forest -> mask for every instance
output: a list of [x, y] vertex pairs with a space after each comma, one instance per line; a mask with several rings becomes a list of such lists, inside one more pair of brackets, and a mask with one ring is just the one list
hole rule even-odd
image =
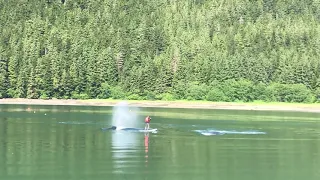
[[236, 102], [264, 101], [269, 102], [292, 102], [309, 103], [320, 102], [320, 0], [13, 0], [0, 0], [0, 98], [61, 99], [109, 99], [148, 100], [194, 100]]

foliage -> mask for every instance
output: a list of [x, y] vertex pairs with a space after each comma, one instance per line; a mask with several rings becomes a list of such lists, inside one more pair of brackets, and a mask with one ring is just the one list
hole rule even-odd
[[226, 101], [227, 98], [226, 97], [224, 93], [221, 89], [216, 88], [212, 88], [208, 93], [206, 97], [206, 100], [211, 101], [219, 102], [222, 101], [220, 102]]
[[0, 98], [83, 99], [104, 99], [108, 98], [121, 99], [176, 100], [180, 99], [218, 101], [240, 101], [247, 102], [256, 100], [288, 102], [308, 102], [319, 101], [320, 75], [320, 32], [320, 7], [318, 1], [291, 1], [287, 3], [280, 1], [266, 0], [248, 1], [242, 0], [236, 1], [200, 0], [202, 1], [184, 0], [171, 1], [163, 0], [142, 1], [138, 0], [106, 0], [88, 1], [76, 0], [68, 1], [52, 0], [48, 1], [24, 0], [8, 1], [1, 0], [0, 5]]
[[268, 91], [268, 97], [270, 101], [285, 102], [300, 102], [309, 103], [313, 101], [313, 97], [310, 90], [304, 85], [302, 84], [291, 84], [293, 85], [284, 84], [274, 83], [267, 88], [266, 91]]
[[320, 88], [317, 88], [315, 92], [315, 98], [316, 102], [320, 102]]

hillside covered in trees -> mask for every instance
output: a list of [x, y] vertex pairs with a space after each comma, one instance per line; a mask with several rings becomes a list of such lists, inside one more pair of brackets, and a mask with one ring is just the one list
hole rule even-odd
[[0, 0], [0, 98], [76, 98], [157, 99], [169, 100], [180, 99], [218, 101], [251, 101], [256, 100], [290, 102], [313, 102], [320, 101], [320, 0], [28, 0]]

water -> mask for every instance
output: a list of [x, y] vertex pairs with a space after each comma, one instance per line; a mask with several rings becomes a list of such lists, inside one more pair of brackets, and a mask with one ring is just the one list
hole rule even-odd
[[[144, 128], [144, 117], [148, 115], [152, 117], [151, 128], [158, 128], [158, 133], [137, 133], [121, 131], [101, 131], [100, 128], [112, 126], [112, 107], [55, 106], [0, 105], [0, 179], [31, 180], [55, 179], [64, 180], [77, 180], [81, 179], [96, 180], [108, 179], [139, 180], [143, 179], [162, 180], [172, 179], [176, 180], [203, 179], [232, 180], [281, 180], [285, 179], [298, 180], [304, 179], [313, 180], [320, 180], [320, 114], [312, 113], [286, 112], [268, 112], [246, 111], [174, 109], [156, 108], [141, 108], [136, 112], [137, 118], [136, 126]], [[201, 133], [213, 131], [230, 132], [208, 136]], [[244, 132], [262, 132], [260, 133], [242, 133]]]

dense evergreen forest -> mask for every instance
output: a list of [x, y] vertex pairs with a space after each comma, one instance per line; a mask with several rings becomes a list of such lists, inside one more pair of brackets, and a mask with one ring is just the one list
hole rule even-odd
[[92, 98], [137, 99], [154, 99], [171, 100], [178, 99], [220, 101], [251, 101], [255, 100], [289, 102], [320, 102], [320, 0], [0, 0], [0, 98], [43, 98], [83, 99]]

